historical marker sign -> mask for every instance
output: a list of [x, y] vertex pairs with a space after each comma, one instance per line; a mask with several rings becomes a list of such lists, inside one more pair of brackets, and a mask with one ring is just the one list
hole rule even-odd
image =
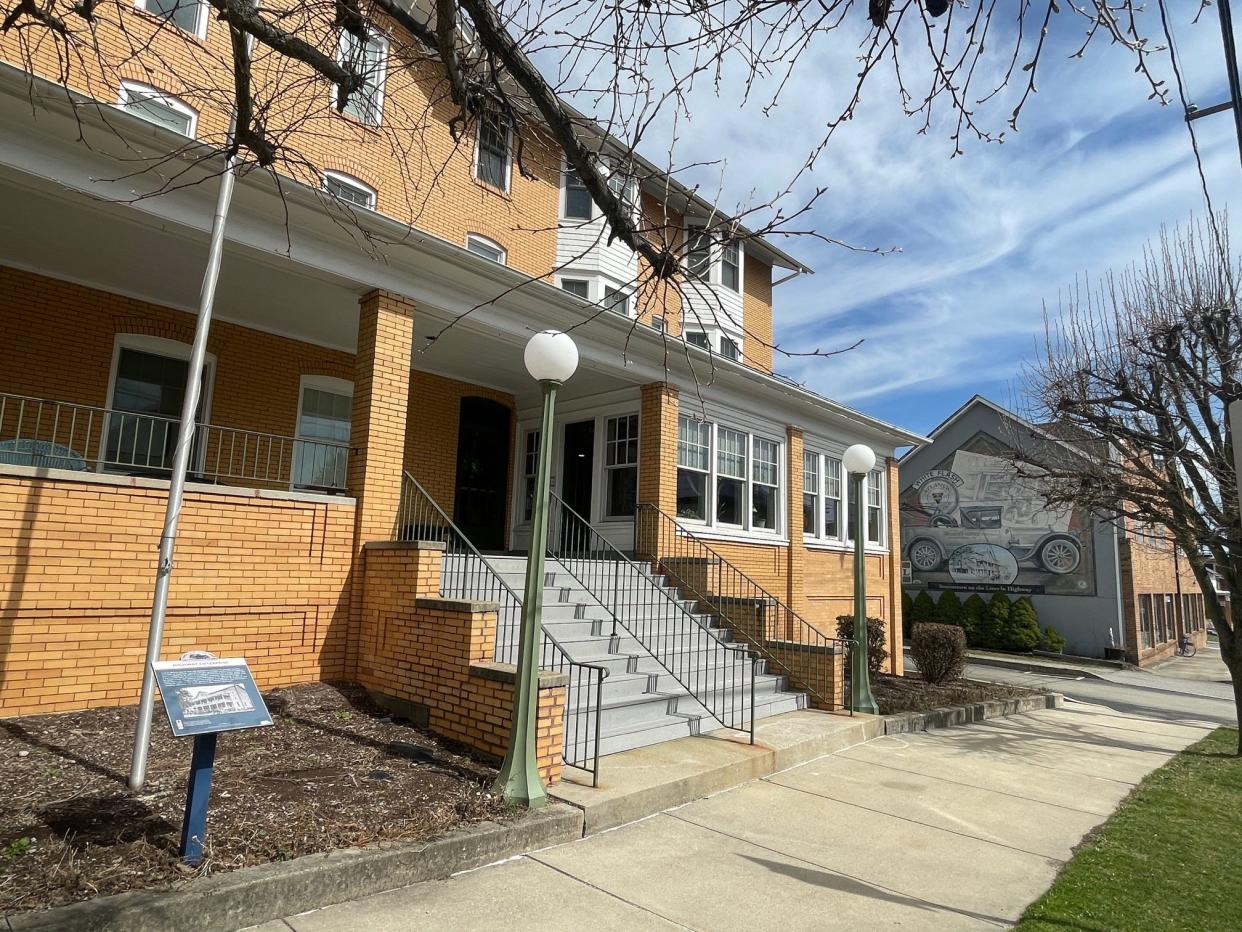
[[163, 661], [153, 664], [154, 674], [173, 734], [182, 737], [272, 725], [271, 717], [244, 658]]

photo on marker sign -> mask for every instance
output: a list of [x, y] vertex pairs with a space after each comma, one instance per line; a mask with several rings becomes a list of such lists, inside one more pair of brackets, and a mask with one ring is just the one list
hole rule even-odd
[[228, 684], [180, 687], [175, 691], [183, 719], [210, 715], [245, 712], [253, 710], [254, 705], [244, 685], [237, 683]]

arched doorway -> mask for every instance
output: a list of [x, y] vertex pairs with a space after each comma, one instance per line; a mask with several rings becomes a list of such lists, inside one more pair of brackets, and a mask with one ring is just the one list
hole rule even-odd
[[480, 550], [502, 550], [505, 546], [505, 529], [512, 412], [508, 407], [492, 399], [477, 397], [463, 397], [460, 403], [454, 508], [454, 521], [466, 537]]

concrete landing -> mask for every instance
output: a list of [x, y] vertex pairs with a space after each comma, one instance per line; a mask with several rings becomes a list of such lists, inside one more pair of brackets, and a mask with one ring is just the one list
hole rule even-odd
[[682, 738], [607, 756], [601, 760], [599, 787], [590, 787], [588, 775], [567, 770], [560, 784], [548, 790], [552, 796], [584, 811], [584, 835], [589, 835], [640, 819], [868, 741], [883, 734], [883, 719], [874, 716], [801, 710], [762, 719], [756, 724], [755, 745], [750, 745], [748, 734], [725, 728], [700, 736]]

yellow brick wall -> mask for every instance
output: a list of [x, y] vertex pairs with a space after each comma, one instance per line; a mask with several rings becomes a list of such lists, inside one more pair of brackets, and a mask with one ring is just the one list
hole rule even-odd
[[[120, 487], [100, 481], [58, 481], [0, 476], [0, 693], [0, 716], [135, 703], [140, 689], [157, 551], [167, 496], [166, 489]], [[340, 678], [343, 674], [348, 606], [345, 590], [349, 574], [354, 516], [353, 503], [282, 500], [191, 490], [185, 498], [170, 593], [163, 658], [174, 659], [190, 649], [205, 649], [222, 656], [246, 656], [262, 689], [308, 680]]]
[[[1164, 540], [1136, 533], [1131, 533], [1120, 542], [1119, 553], [1121, 560], [1122, 597], [1128, 652], [1132, 661], [1144, 665], [1167, 658], [1175, 653], [1178, 637], [1183, 630], [1187, 631], [1198, 646], [1206, 645], [1206, 629], [1193, 630], [1187, 623], [1184, 595], [1202, 601], [1202, 594], [1183, 554], [1177, 553], [1171, 540]], [[1152, 624], [1153, 646], [1149, 648], [1143, 646], [1139, 600], [1144, 595], [1151, 597], [1153, 614]], [[1156, 612], [1155, 602], [1171, 597], [1164, 605], [1168, 619], [1163, 632]]]
[[770, 373], [773, 369], [773, 349], [772, 267], [748, 254], [745, 258], [743, 282], [743, 314], [746, 331], [745, 342], [746, 362], [754, 367]]

